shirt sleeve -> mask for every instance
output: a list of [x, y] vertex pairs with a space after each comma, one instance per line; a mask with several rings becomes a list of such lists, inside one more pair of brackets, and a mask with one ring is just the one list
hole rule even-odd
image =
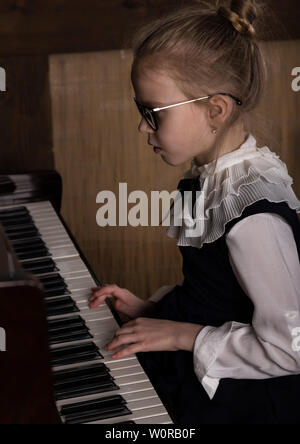
[[181, 285], [183, 283], [184, 279], [178, 284], [172, 285], [166, 285], [161, 287], [152, 294], [148, 300], [149, 301], [153, 302], [157, 302], [159, 301], [177, 285]]
[[228, 322], [219, 327], [205, 326], [198, 335], [194, 345], [194, 366], [196, 374], [211, 399], [213, 398], [221, 378], [248, 379], [263, 379], [300, 373], [300, 266], [297, 248], [291, 227], [281, 216], [271, 213], [260, 213], [248, 217], [237, 223], [228, 233], [226, 238], [231, 266], [238, 281], [244, 291], [254, 304], [254, 313], [251, 325], [235, 322]]

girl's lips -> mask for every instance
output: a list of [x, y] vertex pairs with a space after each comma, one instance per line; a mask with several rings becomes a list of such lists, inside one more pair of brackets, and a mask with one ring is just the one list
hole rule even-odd
[[158, 147], [154, 147], [153, 149], [155, 153], [159, 153], [163, 150], [162, 149]]

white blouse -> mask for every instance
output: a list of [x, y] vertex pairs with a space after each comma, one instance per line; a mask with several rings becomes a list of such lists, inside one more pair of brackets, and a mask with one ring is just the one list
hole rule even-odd
[[[300, 264], [293, 232], [289, 224], [280, 216], [274, 213], [259, 213], [245, 218], [235, 224], [225, 237], [232, 269], [239, 283], [254, 305], [252, 325], [235, 322], [228, 322], [219, 327], [205, 326], [196, 337], [193, 353], [195, 373], [211, 400], [217, 389], [221, 378], [248, 379], [261, 379], [296, 374], [300, 374]], [[300, 213], [300, 203], [292, 191], [290, 177], [285, 166], [276, 155], [272, 155], [273, 159], [269, 159], [274, 177], [279, 178], [277, 186], [282, 188], [282, 197], [286, 191], [285, 199], [275, 201], [286, 201]], [[238, 151], [227, 154], [225, 172], [223, 168], [217, 170], [216, 175], [225, 173], [226, 179], [231, 177], [230, 167], [241, 169], [239, 163], [244, 162], [243, 157], [248, 155], [247, 149], [255, 140], [251, 134], [245, 143]], [[198, 248], [213, 237], [219, 238], [227, 220], [222, 213], [224, 207], [219, 206], [218, 230], [206, 232], [201, 240], [196, 239]], [[174, 286], [163, 286], [148, 299], [157, 303]], [[178, 245], [193, 242], [195, 238], [183, 238], [184, 233], [181, 226], [177, 233]], [[211, 164], [196, 168], [196, 174], [208, 170]], [[223, 189], [219, 190], [224, 199], [227, 195]], [[255, 172], [255, 156], [251, 161]], [[232, 186], [227, 185], [226, 190], [232, 190]], [[260, 173], [257, 182], [262, 181]], [[208, 179], [218, 181], [218, 177], [213, 178]], [[235, 207], [240, 209], [240, 201]], [[260, 171], [256, 163], [256, 172]], [[241, 148], [245, 148], [241, 154]], [[260, 192], [264, 192], [263, 186]]]

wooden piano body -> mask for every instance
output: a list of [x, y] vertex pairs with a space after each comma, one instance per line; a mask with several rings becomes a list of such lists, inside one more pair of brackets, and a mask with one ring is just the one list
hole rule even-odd
[[3, 234], [0, 229], [0, 326], [5, 334], [5, 351], [0, 351], [0, 375], [1, 387], [0, 424], [40, 424], [49, 423], [54, 424], [59, 422], [54, 400], [49, 352], [48, 347], [46, 317], [44, 305], [44, 296], [41, 286], [21, 269]]

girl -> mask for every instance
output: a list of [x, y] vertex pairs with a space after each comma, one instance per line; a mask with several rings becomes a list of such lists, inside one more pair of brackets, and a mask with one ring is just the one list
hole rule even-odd
[[143, 28], [134, 47], [134, 60], [132, 68], [132, 82], [135, 92], [135, 100], [142, 117], [138, 130], [148, 135], [148, 142], [167, 164], [178, 167], [191, 159], [191, 169], [186, 173], [180, 189], [187, 189], [194, 184], [204, 193], [204, 228], [201, 236], [187, 237], [188, 220], [179, 227], [172, 223], [166, 233], [176, 239], [183, 258], [183, 283], [173, 286], [162, 287], [147, 301], [142, 301], [126, 289], [113, 284], [94, 289], [89, 306], [96, 307], [108, 297], [116, 297], [116, 309], [132, 318], [119, 329], [106, 349], [113, 351], [115, 360], [136, 352], [156, 389], [176, 424], [300, 423], [300, 263], [300, 226], [298, 216], [300, 204], [291, 187], [293, 182], [284, 163], [268, 147], [258, 148], [255, 138], [246, 128], [247, 115], [258, 105], [263, 93], [266, 77], [266, 63], [256, 40], [256, 22], [259, 4], [252, 0], [233, 0], [230, 5], [198, 5], [181, 9]]

